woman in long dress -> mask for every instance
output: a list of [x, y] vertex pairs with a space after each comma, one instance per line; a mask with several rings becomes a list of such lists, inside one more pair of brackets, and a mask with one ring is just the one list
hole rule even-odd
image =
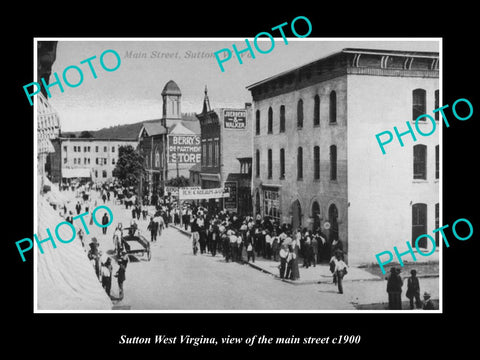
[[291, 280], [296, 280], [300, 278], [299, 267], [298, 263], [299, 253], [300, 248], [299, 245], [299, 240], [295, 239], [292, 243], [293, 258], [292, 267]]

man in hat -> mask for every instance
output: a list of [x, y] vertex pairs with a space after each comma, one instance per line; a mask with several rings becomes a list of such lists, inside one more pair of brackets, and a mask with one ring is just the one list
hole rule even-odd
[[90, 249], [87, 254], [88, 258], [94, 269], [97, 277], [98, 278], [100, 279], [100, 259], [101, 253], [98, 248], [99, 246], [97, 239], [94, 236], [89, 244]]
[[392, 267], [390, 271], [391, 273], [389, 277], [387, 277], [387, 290], [389, 301], [389, 310], [402, 310], [401, 297], [401, 293], [402, 289], [403, 281], [400, 275], [401, 270], [394, 267]]
[[126, 269], [128, 261], [127, 259], [128, 259], [127, 255], [125, 251], [122, 251], [120, 260], [118, 258], [118, 263], [119, 267], [116, 274], [115, 275], [117, 278], [119, 293], [119, 298], [117, 299], [122, 300], [124, 296], [123, 284], [126, 279]]
[[415, 301], [417, 309], [421, 307], [420, 294], [420, 289], [419, 280], [416, 276], [416, 270], [412, 268], [411, 272], [411, 276], [408, 278], [407, 283], [407, 288], [406, 295], [407, 297], [410, 301], [410, 309], [414, 309], [414, 299]]
[[347, 273], [347, 267], [348, 267], [344, 261], [343, 260], [343, 253], [341, 250], [337, 250], [335, 253], [333, 260], [334, 268], [334, 282], [336, 282], [338, 287], [338, 292], [339, 294], [343, 294], [343, 278]]
[[431, 300], [431, 296], [429, 292], [425, 291], [423, 297], [424, 297], [423, 310], [435, 310], [435, 307], [433, 301]]
[[287, 262], [287, 258], [288, 254], [289, 254], [287, 245], [283, 243], [281, 246], [279, 253], [280, 259], [279, 272], [280, 270], [280, 278], [284, 279], [285, 273]]

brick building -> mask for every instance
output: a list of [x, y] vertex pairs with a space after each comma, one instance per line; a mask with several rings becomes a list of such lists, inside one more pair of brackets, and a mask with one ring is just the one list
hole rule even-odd
[[161, 94], [163, 103], [162, 110], [162, 118], [145, 122], [140, 130], [138, 138], [138, 150], [145, 158], [145, 164], [147, 176], [139, 182], [139, 194], [153, 194], [162, 195], [165, 183], [170, 179], [182, 176], [188, 179], [190, 175], [189, 169], [200, 161], [200, 148], [199, 144], [200, 128], [198, 121], [185, 118], [181, 111], [181, 92], [179, 86], [171, 79], [164, 87]]
[[118, 147], [131, 145], [134, 149], [137, 147], [137, 140], [133, 139], [107, 139], [85, 138], [59, 138], [52, 141], [55, 151], [50, 156], [51, 171], [50, 172], [52, 182], [60, 182], [64, 184], [68, 183], [73, 179], [83, 179], [101, 183], [113, 180], [113, 171], [118, 160]]
[[[234, 187], [230, 193], [235, 195], [237, 199], [230, 198], [224, 199], [212, 199], [208, 202], [210, 207], [221, 208], [225, 207], [230, 210], [242, 214], [251, 213], [251, 166], [252, 138], [251, 103], [246, 103], [244, 108], [219, 108], [211, 109], [206, 88], [202, 112], [196, 115], [200, 122], [201, 132], [201, 168], [194, 171], [199, 174], [200, 184], [202, 188]], [[245, 192], [249, 194], [245, 197]], [[245, 198], [250, 201], [245, 202]]]
[[[271, 77], [248, 86], [253, 98], [255, 129], [253, 144], [253, 191], [254, 213], [268, 215], [282, 223], [291, 223], [294, 227], [321, 228], [331, 242], [335, 237], [343, 242], [348, 261], [353, 264], [375, 262], [374, 254], [415, 239], [418, 234], [430, 232], [437, 227], [439, 203], [439, 132], [414, 142], [406, 140], [406, 147], [391, 148], [389, 155], [382, 155], [374, 134], [415, 120], [420, 113], [429, 113], [439, 105], [439, 54], [431, 52], [385, 51], [366, 49], [345, 49], [332, 55]], [[422, 243], [420, 247], [431, 248], [432, 244]], [[420, 123], [429, 131], [432, 125]]]

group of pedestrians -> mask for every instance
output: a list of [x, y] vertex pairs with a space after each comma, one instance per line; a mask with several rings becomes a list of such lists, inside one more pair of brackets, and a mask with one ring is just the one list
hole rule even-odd
[[[122, 300], [124, 296], [123, 288], [123, 284], [126, 279], [126, 270], [128, 262], [129, 262], [127, 253], [124, 251], [121, 252], [120, 256], [116, 258], [117, 266], [117, 270], [114, 275], [113, 269], [112, 258], [103, 253], [99, 249], [99, 245], [97, 240], [94, 236], [89, 244], [89, 249], [87, 253], [87, 256], [94, 269], [96, 276], [109, 297], [116, 300]], [[112, 281], [112, 277], [117, 278], [118, 290], [118, 297], [114, 297], [111, 293]]]
[[[409, 300], [410, 309], [412, 310], [416, 307], [418, 309], [422, 308], [425, 310], [434, 310], [435, 306], [431, 298], [431, 294], [427, 291], [424, 292], [422, 302], [420, 298], [420, 285], [416, 270], [412, 269], [410, 272], [410, 276], [407, 280], [407, 287], [406, 296]], [[387, 288], [389, 308], [391, 310], [402, 310], [402, 300], [401, 295], [404, 282], [400, 274], [401, 270], [393, 266], [390, 270], [390, 275], [386, 278], [387, 282]]]
[[[88, 245], [84, 230], [76, 224], [77, 228], [77, 235], [86, 253], [86, 255], [93, 268], [95, 275], [109, 297], [116, 300], [120, 300], [124, 297], [123, 284], [126, 279], [126, 270], [128, 262], [128, 254], [124, 251], [120, 252], [113, 258], [104, 253], [100, 249], [100, 243], [96, 237], [92, 236]], [[78, 199], [74, 205], [72, 210], [68, 210], [65, 203], [60, 209], [60, 216], [64, 217], [67, 221], [73, 224], [74, 213], [77, 215], [97, 207], [98, 202], [97, 198], [104, 202], [110, 200], [110, 186], [107, 184], [100, 185], [96, 184], [86, 184], [77, 187], [76, 196]], [[113, 278], [117, 278], [118, 290], [118, 296], [112, 296], [112, 284]], [[108, 214], [105, 211], [100, 221], [102, 225], [107, 225], [110, 221]], [[107, 235], [107, 231], [108, 227], [102, 227], [102, 235]], [[93, 225], [93, 217], [91, 213], [89, 223]], [[114, 265], [116, 265], [116, 270], [114, 273]], [[91, 196], [96, 192], [96, 196]]]
[[[240, 216], [225, 210], [213, 211], [194, 204], [185, 204], [179, 208], [174, 204], [161, 208], [160, 212], [166, 227], [170, 223], [181, 225], [191, 232], [193, 254], [210, 254], [215, 257], [220, 252], [227, 262], [250, 262], [254, 263], [256, 258], [260, 257], [278, 262], [279, 277], [283, 279], [296, 280], [300, 278], [300, 267], [307, 268], [331, 261], [334, 253], [338, 252], [340, 257], [336, 262], [336, 269], [333, 270], [335, 281], [339, 286], [339, 293], [346, 264], [343, 268], [343, 246], [339, 240], [328, 242], [325, 235], [318, 229], [312, 232], [301, 228], [295, 230], [288, 224], [280, 224], [267, 216], [265, 217]], [[154, 242], [158, 228], [153, 219], [151, 219], [148, 228], [151, 232], [151, 238]]]

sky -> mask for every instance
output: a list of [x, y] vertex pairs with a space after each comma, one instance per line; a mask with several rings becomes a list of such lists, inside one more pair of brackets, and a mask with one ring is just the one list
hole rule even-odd
[[[100, 129], [106, 127], [161, 118], [162, 104], [161, 92], [168, 80], [174, 80], [182, 91], [181, 108], [182, 113], [192, 112], [201, 113], [205, 86], [207, 86], [211, 108], [230, 107], [243, 107], [246, 102], [253, 102], [247, 86], [269, 77], [329, 55], [348, 47], [420, 51], [439, 51], [439, 41], [435, 39], [370, 39], [361, 41], [352, 39], [330, 38], [288, 38], [288, 45], [281, 37], [276, 39], [273, 49], [267, 54], [259, 53], [253, 45], [253, 38], [249, 38], [256, 58], [250, 57], [245, 53], [241, 65], [233, 54], [230, 60], [223, 63], [225, 71], [221, 71], [213, 53], [226, 48], [233, 52], [232, 43], [240, 50], [246, 49], [245, 38], [186, 39], [182, 38], [154, 39], [87, 39], [58, 39], [56, 59], [52, 67], [51, 84], [54, 71], [61, 78], [65, 68], [72, 65], [78, 66], [83, 71], [83, 80], [78, 87], [68, 87], [63, 81], [64, 93], [56, 86], [49, 88], [52, 95], [49, 101], [59, 114], [62, 132]], [[111, 49], [120, 54], [121, 62], [117, 70], [108, 72], [101, 67], [99, 60], [101, 53]], [[68, 69], [67, 80], [74, 84], [79, 82], [78, 72]], [[113, 67], [117, 64], [113, 54], [106, 53], [104, 60], [107, 67]], [[257, 45], [265, 51], [272, 47], [269, 38], [261, 38]], [[95, 56], [91, 63], [97, 75], [94, 79], [88, 65], [79, 62]], [[129, 53], [144, 54], [145, 58], [128, 57]]]

